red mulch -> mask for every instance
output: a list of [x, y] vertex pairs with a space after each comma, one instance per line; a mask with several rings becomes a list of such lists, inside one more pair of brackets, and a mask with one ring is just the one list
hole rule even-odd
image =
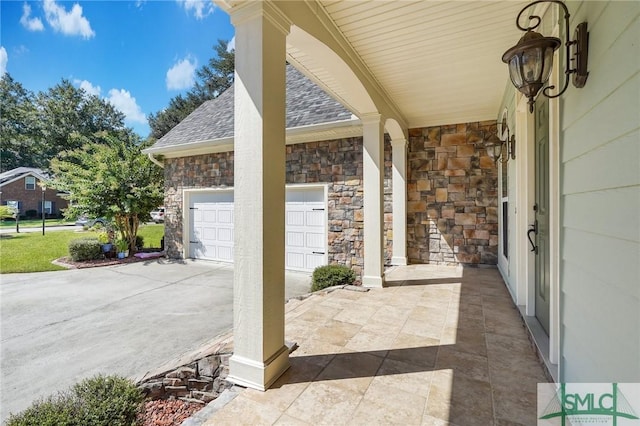
[[144, 261], [150, 259], [141, 259], [133, 256], [122, 259], [113, 258], [111, 259], [106, 259], [91, 260], [79, 262], [75, 262], [67, 257], [63, 257], [58, 259], [54, 261], [54, 263], [72, 269], [78, 269], [96, 267], [116, 265], [120, 264], [129, 263], [139, 262]]
[[142, 422], [143, 426], [178, 426], [186, 419], [204, 407], [202, 404], [188, 402], [174, 399], [175, 400], [158, 400], [145, 402], [144, 407], [144, 411], [140, 414], [139, 418]]

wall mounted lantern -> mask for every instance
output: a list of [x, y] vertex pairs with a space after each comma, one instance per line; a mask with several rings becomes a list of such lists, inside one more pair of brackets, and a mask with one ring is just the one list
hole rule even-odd
[[[521, 30], [526, 32], [516, 45], [507, 50], [502, 57], [502, 61], [508, 64], [510, 76], [513, 85], [528, 98], [529, 110], [533, 112], [535, 99], [542, 88], [543, 95], [549, 98], [555, 98], [563, 94], [567, 90], [570, 74], [573, 74], [573, 85], [578, 88], [584, 87], [588, 76], [587, 66], [588, 56], [588, 44], [589, 34], [587, 30], [587, 22], [583, 22], [577, 25], [573, 41], [569, 37], [569, 21], [570, 15], [565, 4], [559, 0], [539, 0], [529, 4], [522, 9], [516, 19], [516, 26]], [[542, 87], [547, 83], [552, 67], [554, 52], [563, 42], [557, 37], [545, 37], [539, 33], [534, 31], [541, 23], [541, 17], [536, 15], [529, 15], [530, 26], [522, 26], [520, 22], [524, 12], [531, 7], [544, 2], [549, 2], [557, 4], [564, 10], [566, 59], [564, 87], [556, 95], [550, 95], [549, 91], [556, 88], [554, 86]], [[570, 68], [573, 62], [574, 68]]]
[[[515, 135], [511, 135], [507, 122], [508, 110], [505, 108], [502, 114], [501, 120], [498, 124], [498, 129], [497, 134], [493, 133], [485, 141], [485, 147], [488, 156], [496, 162], [506, 163], [511, 159], [516, 159], [515, 146]], [[502, 157], [503, 148], [506, 143], [507, 155]]]

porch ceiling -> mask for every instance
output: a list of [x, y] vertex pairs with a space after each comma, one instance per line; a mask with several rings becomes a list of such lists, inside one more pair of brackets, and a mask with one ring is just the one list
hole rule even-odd
[[[522, 33], [514, 25], [518, 11], [529, 2], [509, 1], [353, 1], [320, 0], [320, 4], [345, 39], [350, 44], [373, 77], [402, 114], [409, 127], [416, 127], [492, 119], [496, 117], [508, 77], [507, 67], [501, 61], [501, 54], [516, 42]], [[304, 66], [312, 72], [314, 64], [310, 62]], [[331, 80], [323, 82], [331, 90]], [[304, 62], [306, 58], [300, 57], [295, 61]]]

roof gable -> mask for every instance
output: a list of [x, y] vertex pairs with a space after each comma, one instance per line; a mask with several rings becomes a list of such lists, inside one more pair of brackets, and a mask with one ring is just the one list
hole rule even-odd
[[0, 173], [0, 186], [6, 185], [26, 176], [31, 175], [35, 177], [39, 180], [48, 180], [48, 177], [46, 173], [40, 169], [36, 168], [22, 167], [17, 168]]

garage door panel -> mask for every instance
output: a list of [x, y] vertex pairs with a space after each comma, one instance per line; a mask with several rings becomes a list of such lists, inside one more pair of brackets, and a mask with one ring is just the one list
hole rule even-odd
[[233, 233], [232, 229], [228, 228], [218, 228], [217, 236], [217, 240], [223, 243], [233, 243]]
[[287, 237], [286, 242], [286, 246], [295, 247], [304, 247], [305, 237], [305, 236], [304, 232], [296, 232], [288, 231], [287, 233], [286, 231]]
[[321, 210], [314, 210], [306, 212], [305, 223], [306, 226], [324, 228], [325, 216], [324, 208]]
[[302, 270], [305, 269], [305, 256], [303, 253], [287, 251], [286, 256], [286, 261], [285, 268], [288, 269]]
[[306, 235], [306, 246], [313, 249], [320, 250], [324, 250], [325, 244], [325, 238], [323, 234], [319, 233], [315, 233], [308, 232]]
[[286, 213], [287, 220], [286, 222], [286, 226], [304, 226], [305, 215], [306, 214], [302, 211], [296, 209], [302, 206], [291, 206], [291, 208], [297, 208], [294, 210], [288, 210]]
[[324, 255], [312, 254], [306, 254], [305, 259], [306, 263], [305, 264], [305, 268], [309, 270], [312, 270], [319, 266], [321, 266], [325, 264], [325, 259]]

